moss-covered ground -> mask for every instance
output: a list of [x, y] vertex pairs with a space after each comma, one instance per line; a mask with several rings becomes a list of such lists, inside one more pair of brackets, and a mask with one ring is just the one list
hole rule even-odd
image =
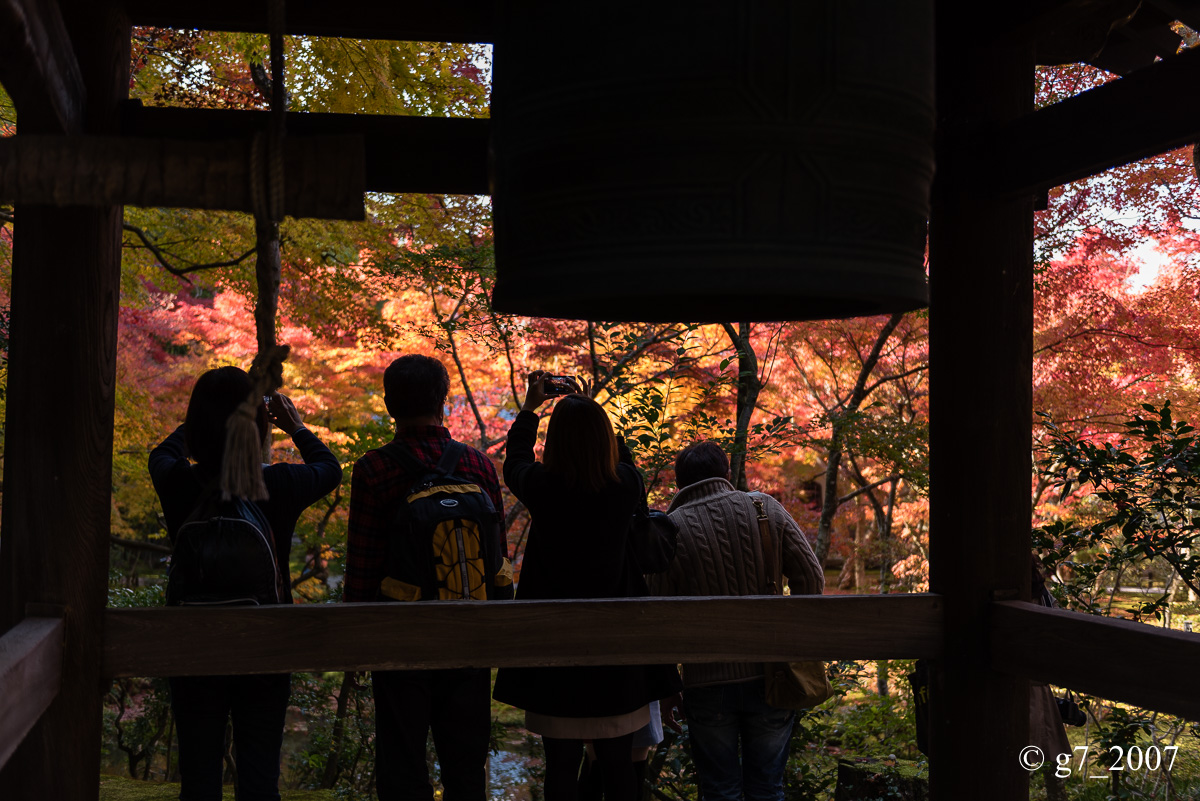
[[[150, 782], [141, 781], [122, 776], [102, 775], [100, 779], [100, 801], [175, 801], [179, 796], [180, 785], [176, 783]], [[318, 790], [291, 790], [281, 789], [282, 801], [335, 801], [336, 797], [332, 791]], [[225, 787], [222, 801], [234, 801], [233, 787], [230, 785]]]

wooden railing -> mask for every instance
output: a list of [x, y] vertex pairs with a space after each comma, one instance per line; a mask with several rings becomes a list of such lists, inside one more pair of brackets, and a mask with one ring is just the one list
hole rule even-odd
[[860, 659], [937, 657], [942, 643], [941, 599], [933, 594], [880, 596], [824, 596], [627, 599], [584, 601], [512, 601], [465, 605], [453, 602], [311, 605], [224, 609], [116, 609], [105, 612], [104, 673], [111, 676], [264, 673], [274, 672], [530, 665], [598, 665], [719, 661], [769, 661], [791, 659]]
[[0, 638], [0, 768], [5, 764], [14, 751], [60, 691], [62, 676], [64, 621], [60, 618], [42, 617], [28, 617]]
[[[103, 674], [109, 677], [523, 665], [576, 665], [822, 659], [938, 658], [954, 643], [944, 643], [942, 598], [934, 593], [879, 596], [829, 596], [685, 598], [457, 603], [304, 605], [221, 609], [110, 609], [105, 612]], [[1200, 718], [1200, 693], [1196, 689], [1195, 666], [1200, 664], [1200, 636], [1012, 601], [992, 604], [990, 635], [992, 669], [1194, 719]], [[0, 638], [0, 767], [60, 690], [63, 620], [31, 616]]]
[[1200, 666], [1200, 634], [1175, 631], [1124, 620], [1088, 615], [1021, 602], [1003, 602], [993, 605], [990, 628], [992, 667], [998, 671], [1196, 720], [1200, 719], [1200, 682], [1197, 677]]

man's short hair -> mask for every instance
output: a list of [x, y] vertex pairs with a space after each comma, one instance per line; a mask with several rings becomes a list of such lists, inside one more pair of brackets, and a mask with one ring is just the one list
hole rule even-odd
[[390, 415], [397, 419], [430, 415], [441, 416], [449, 389], [449, 375], [444, 365], [437, 359], [419, 354], [409, 354], [396, 359], [386, 370], [384, 376], [385, 404]]
[[710, 441], [701, 441], [688, 446], [677, 455], [675, 463], [676, 485], [681, 488], [711, 478], [727, 478], [730, 467], [727, 455], [719, 445]]

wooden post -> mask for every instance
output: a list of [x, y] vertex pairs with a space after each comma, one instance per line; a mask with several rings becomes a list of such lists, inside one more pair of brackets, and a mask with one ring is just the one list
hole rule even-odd
[[[121, 207], [89, 209], [24, 206], [16, 209], [12, 295], [0, 569], [0, 631], [9, 629], [25, 616], [28, 603], [54, 604], [66, 608], [61, 692], [0, 773], [0, 798], [96, 799], [100, 764], [102, 623], [107, 591], [116, 342], [120, 278]], [[85, 133], [115, 132], [119, 100], [127, 95], [131, 32], [125, 17], [111, 0], [75, 0], [60, 3], [86, 89]], [[54, 132], [54, 120], [34, 109], [18, 109], [19, 134]]]
[[972, 4], [942, 0], [937, 5], [938, 162], [930, 225], [930, 324], [931, 590], [945, 597], [944, 657], [934, 663], [931, 691], [931, 797], [936, 801], [1014, 801], [1028, 799], [1028, 773], [1017, 761], [1022, 748], [1028, 744], [1029, 693], [1027, 680], [997, 673], [989, 663], [989, 609], [995, 596], [1028, 599], [1030, 575], [1030, 444], [1032, 389], [1032, 198], [997, 200], [992, 193], [995, 176], [978, 166], [986, 154], [972, 151], [967, 144], [975, 136], [1032, 111], [1033, 65], [1030, 47], [1012, 40], [995, 40]]

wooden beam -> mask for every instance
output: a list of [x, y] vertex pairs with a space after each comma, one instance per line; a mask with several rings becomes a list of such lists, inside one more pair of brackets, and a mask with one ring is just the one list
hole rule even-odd
[[1024, 195], [1086, 177], [1193, 142], [1200, 137], [1200, 104], [1186, 101], [1200, 84], [1200, 50], [1192, 50], [1162, 61], [1122, 78], [1042, 109], [979, 136], [967, 136], [957, 142], [956, 157], [974, 164], [961, 179], [988, 185], [998, 196]]
[[64, 621], [60, 618], [27, 618], [0, 638], [0, 768], [5, 764], [60, 691], [62, 676]]
[[[930, 323], [930, 588], [946, 602], [943, 658], [934, 664], [931, 677], [930, 788], [932, 801], [1015, 801], [1028, 798], [1028, 773], [1019, 767], [1017, 754], [1028, 742], [1029, 683], [991, 669], [988, 660], [987, 615], [995, 592], [1029, 598], [1030, 531], [1029, 474], [1033, 320], [1032, 203], [1029, 197], [998, 200], [991, 194], [990, 177], [975, 172], [978, 152], [962, 157], [947, 144], [968, 139], [976, 132], [1000, 127], [1032, 110], [1034, 79], [1032, 43], [998, 37], [981, 43], [973, 33], [987, 24], [987, 13], [977, 4], [938, 0], [936, 7], [937, 101], [937, 168], [929, 229]], [[1005, 9], [1018, 16], [1029, 4], [1017, 1]], [[987, 753], [988, 770], [971, 763]]]
[[[484, 119], [292, 112], [287, 115], [286, 126], [290, 136], [361, 136], [363, 140], [367, 191], [477, 195], [490, 194], [488, 159], [490, 120]], [[129, 101], [123, 109], [122, 130], [126, 135], [152, 138], [213, 139], [250, 135], [267, 129], [270, 112], [254, 111], [145, 107], [138, 101]]]
[[[111, 519], [113, 435], [121, 268], [122, 208], [18, 206], [13, 230], [10, 334], [3, 472], [4, 501], [0, 511], [0, 631], [24, 620], [30, 602], [65, 608], [61, 691], [0, 772], [0, 799], [98, 799], [102, 740], [101, 646], [104, 609], [107, 601]], [[84, 78], [88, 98], [82, 125], [85, 134], [110, 135], [116, 132], [118, 103], [128, 92], [131, 34], [119, 0], [61, 0], [63, 14]], [[55, 133], [56, 125], [45, 116], [22, 112], [19, 136]]]
[[31, 113], [51, 122], [58, 133], [77, 133], [81, 128], [86, 93], [77, 61], [56, 0], [0, 0], [0, 81], [11, 96], [19, 114]]
[[106, 611], [104, 673], [110, 676], [146, 676], [487, 666], [673, 663], [677, 661], [771, 661], [787, 659], [864, 659], [930, 657], [939, 654], [942, 605], [938, 596], [923, 595], [713, 598], [461, 603], [304, 605], [225, 609], [115, 609]]
[[1200, 662], [1200, 633], [1185, 633], [1122, 620], [1088, 615], [1021, 602], [1002, 602], [994, 605], [991, 621], [991, 661], [994, 668], [1015, 675], [1194, 720], [1200, 719], [1200, 692], [1196, 687], [1196, 669]]
[[[223, 140], [214, 142], [84, 136], [70, 137], [20, 135], [0, 140], [0, 199], [26, 204], [65, 206], [103, 206], [120, 205], [177, 207], [254, 212], [250, 183], [252, 159], [250, 139]], [[363, 147], [359, 137], [285, 137], [285, 213], [295, 217], [363, 220]]]
[[[458, 0], [452, 3], [403, 4], [382, 0], [358, 0], [352, 3], [330, 3], [323, 0], [288, 0], [286, 17], [286, 33], [302, 35], [410, 41], [485, 43], [494, 42], [496, 25], [493, 0]], [[127, 0], [126, 5], [135, 25], [204, 30], [265, 33], [268, 29], [266, 4], [233, 0], [173, 0], [167, 4], [160, 0]]]

